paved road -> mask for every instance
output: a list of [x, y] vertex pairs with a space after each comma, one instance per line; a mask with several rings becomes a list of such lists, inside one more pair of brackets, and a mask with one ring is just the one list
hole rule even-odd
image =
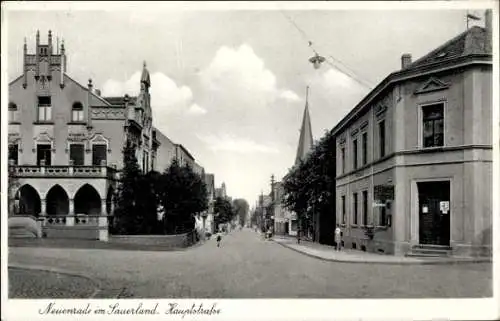
[[430, 265], [405, 266], [327, 262], [303, 255], [273, 242], [264, 240], [252, 230], [233, 231], [222, 239], [222, 247], [217, 249], [215, 240], [209, 240], [204, 244], [185, 251], [171, 252], [155, 252], [90, 249], [70, 249], [11, 247], [9, 259], [11, 263], [40, 265], [64, 269], [91, 276], [101, 283], [103, 290], [100, 297], [110, 297], [121, 292], [135, 298], [169, 298], [173, 297], [224, 298], [410, 298], [433, 297], [483, 297], [492, 296], [492, 264]]
[[52, 272], [27, 269], [8, 268], [9, 280], [9, 298], [34, 298], [38, 299], [61, 298], [73, 298], [78, 299], [87, 298], [95, 293], [96, 289], [94, 282], [83, 277]]

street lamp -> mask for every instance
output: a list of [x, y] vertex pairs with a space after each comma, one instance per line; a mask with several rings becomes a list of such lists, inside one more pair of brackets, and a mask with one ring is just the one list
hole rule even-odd
[[317, 53], [315, 53], [315, 56], [311, 57], [309, 60], [310, 63], [312, 63], [315, 69], [319, 69], [321, 65], [325, 60], [325, 58]]

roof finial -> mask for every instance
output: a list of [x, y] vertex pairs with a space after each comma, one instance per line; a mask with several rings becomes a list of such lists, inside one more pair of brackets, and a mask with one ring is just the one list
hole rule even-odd
[[146, 62], [144, 59], [143, 64], [143, 68], [146, 68]]

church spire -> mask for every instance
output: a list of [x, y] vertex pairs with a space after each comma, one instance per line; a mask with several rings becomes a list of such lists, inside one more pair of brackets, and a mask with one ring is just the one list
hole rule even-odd
[[295, 164], [298, 164], [302, 160], [304, 160], [311, 149], [313, 145], [313, 141], [312, 130], [309, 112], [308, 103], [308, 99], [309, 87], [306, 87], [306, 102], [303, 117], [298, 146]]

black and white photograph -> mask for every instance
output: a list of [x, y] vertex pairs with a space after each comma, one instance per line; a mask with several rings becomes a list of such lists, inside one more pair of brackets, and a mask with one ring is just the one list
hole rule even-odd
[[[89, 320], [133, 318], [163, 320], [308, 320], [369, 319], [388, 312], [393, 317], [459, 318], [465, 310], [468, 318], [493, 319], [498, 310], [493, 270], [497, 247], [499, 155], [498, 54], [498, 1], [320, 2], [20, 2], [2, 2], [1, 186], [2, 250], [2, 319], [13, 320], [63, 318]], [[413, 305], [416, 314], [397, 309], [407, 302], [434, 302], [435, 311]], [[493, 305], [480, 309], [481, 302]]]

